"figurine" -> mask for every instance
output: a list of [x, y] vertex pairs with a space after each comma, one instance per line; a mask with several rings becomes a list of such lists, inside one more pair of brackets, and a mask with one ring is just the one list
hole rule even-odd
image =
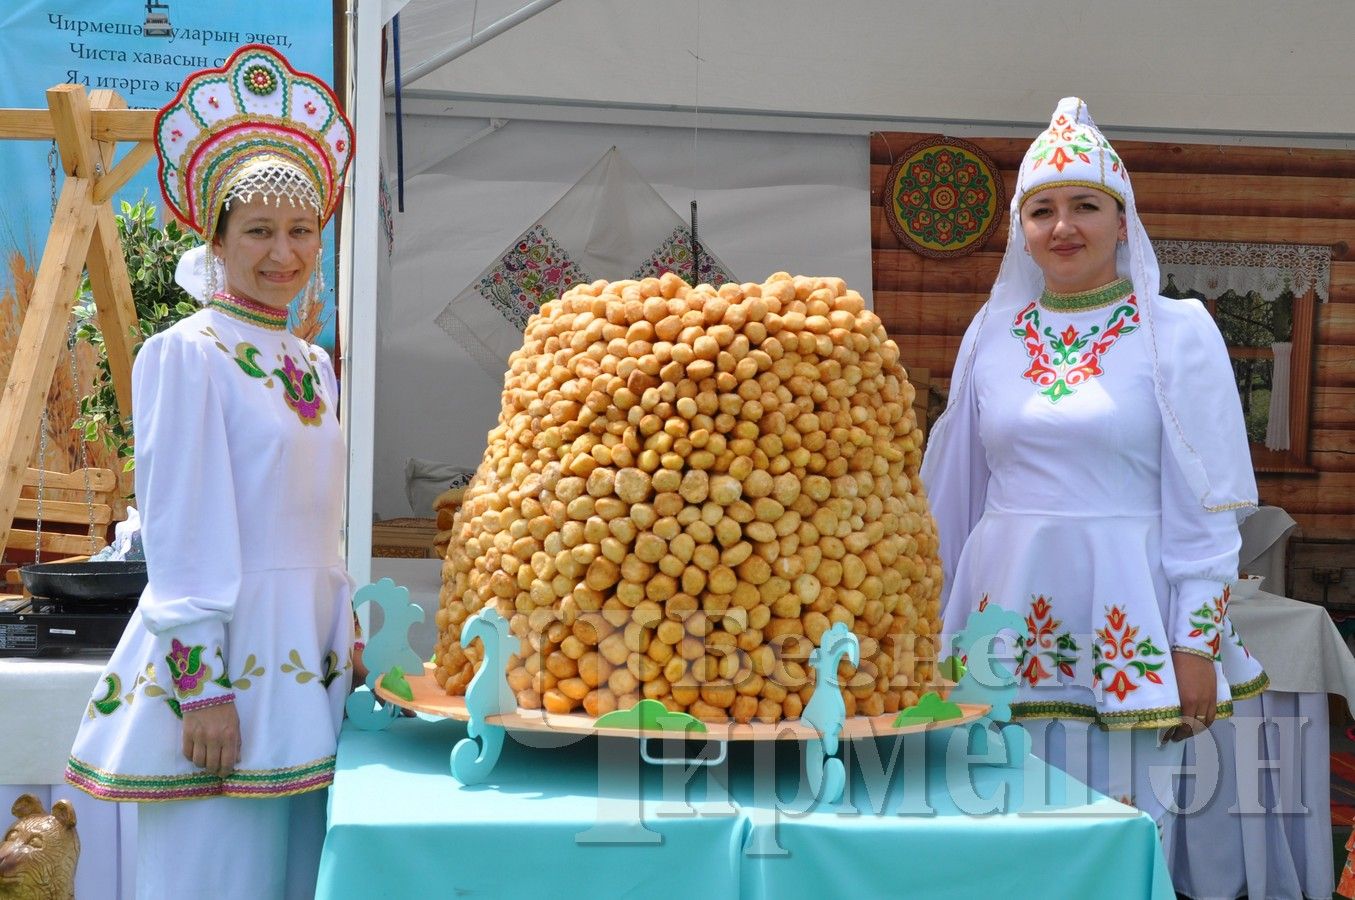
[[56, 802], [49, 815], [38, 798], [30, 794], [22, 794], [13, 805], [11, 811], [17, 820], [6, 832], [0, 846], [0, 900], [73, 900], [75, 875], [80, 849], [75, 813], [71, 804], [64, 800]]

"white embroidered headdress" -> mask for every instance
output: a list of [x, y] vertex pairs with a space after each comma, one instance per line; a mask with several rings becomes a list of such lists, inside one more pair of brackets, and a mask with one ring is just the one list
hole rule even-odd
[[[222, 67], [199, 71], [185, 79], [176, 97], [157, 114], [154, 130], [160, 182], [166, 202], [178, 217], [210, 244], [215, 236], [219, 212], [233, 201], [249, 202], [259, 197], [272, 204], [286, 203], [315, 209], [323, 225], [334, 212], [341, 194], [344, 175], [353, 151], [353, 130], [330, 87], [314, 76], [294, 70], [282, 55], [266, 45], [251, 44], [239, 48]], [[199, 249], [186, 254], [179, 271], [189, 283], [184, 287], [198, 296], [197, 271], [211, 281], [211, 255]]]
[[[1118, 275], [1132, 280], [1151, 348], [1155, 390], [1167, 440], [1189, 486], [1206, 510], [1237, 509], [1243, 516], [1257, 505], [1257, 493], [1240, 409], [1200, 409], [1201, 388], [1191, 360], [1174, 358], [1175, 326], [1171, 335], [1158, 333], [1165, 320], [1179, 321], [1183, 314], [1181, 304], [1194, 303], [1159, 296], [1161, 283], [1157, 258], [1136, 209], [1133, 188], [1124, 163], [1092, 119], [1085, 102], [1073, 96], [1060, 101], [1047, 128], [1034, 141], [1023, 158], [1011, 200], [1008, 243], [994, 287], [973, 328], [974, 339], [967, 341], [955, 363], [947, 412], [936, 423], [928, 444], [933, 447], [943, 444], [950, 411], [965, 400], [976, 348], [980, 345], [985, 325], [1006, 326], [1008, 317], [1041, 295], [1045, 285], [1043, 274], [1030, 255], [1020, 223], [1020, 208], [1037, 191], [1067, 185], [1091, 186], [1118, 200], [1125, 210], [1127, 240], [1117, 248]], [[931, 452], [924, 461], [924, 480], [941, 462]], [[1221, 338], [1214, 331], [1215, 352], [1224, 352]]]

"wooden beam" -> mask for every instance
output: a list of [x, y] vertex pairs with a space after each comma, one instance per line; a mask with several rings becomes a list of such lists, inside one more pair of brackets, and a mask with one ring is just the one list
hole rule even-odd
[[40, 477], [44, 490], [63, 490], [82, 491], [86, 489], [85, 472], [88, 472], [89, 483], [87, 488], [94, 492], [106, 493], [117, 488], [117, 476], [112, 470], [100, 468], [76, 471], [71, 473], [50, 471], [42, 472], [35, 468], [26, 468], [23, 485], [37, 488]]
[[[1204, 214], [1141, 213], [1140, 217], [1150, 237], [1156, 239], [1332, 245], [1333, 259], [1339, 261], [1355, 261], [1355, 219], [1340, 219], [1273, 217], [1239, 217]], [[904, 249], [889, 224], [884, 208], [876, 204], [871, 207], [872, 245], [878, 249]], [[1004, 210], [1003, 219], [981, 250], [1002, 251], [1006, 245], [1009, 223]]]
[[[42, 517], [44, 524], [49, 521], [65, 524], [86, 525], [92, 520], [95, 525], [107, 525], [111, 520], [111, 508], [105, 504], [95, 503], [91, 505], [84, 502], [63, 501], [44, 499], [42, 505]], [[36, 520], [38, 516], [38, 508], [36, 499], [20, 498], [16, 510], [16, 520]]]
[[102, 177], [96, 187], [94, 197], [96, 203], [101, 204], [109, 202], [115, 193], [123, 187], [154, 155], [154, 146], [149, 140], [136, 143], [125, 157], [110, 171]]
[[[96, 184], [95, 229], [86, 260], [99, 328], [104, 340], [109, 368], [120, 415], [127, 418], [132, 412], [131, 371], [135, 348], [141, 341], [139, 322], [115, 217], [110, 204], [98, 201]], [[90, 95], [93, 108], [117, 108], [125, 106], [125, 101], [112, 91], [95, 91]], [[111, 164], [115, 144], [107, 140], [89, 144], [106, 172]], [[137, 147], [150, 147], [148, 142]], [[98, 181], [107, 181], [106, 175]]]
[[83, 88], [76, 85], [59, 85], [48, 90], [47, 95], [62, 167], [66, 175], [90, 180], [96, 177], [96, 165], [99, 161], [89, 139], [91, 103]]
[[[1245, 174], [1355, 178], [1355, 153], [1345, 150], [1215, 145], [1113, 140], [1115, 148], [1127, 164], [1132, 179], [1142, 172], [1164, 172], [1214, 174]], [[986, 153], [1000, 170], [1016, 170], [1035, 135], [1034, 131], [1029, 138], [966, 138]], [[873, 164], [891, 165], [911, 144], [936, 135], [889, 132], [872, 134], [870, 145], [870, 159]]]
[[[93, 113], [91, 131], [97, 141], [146, 141], [151, 139], [157, 110], [137, 110], [118, 109]], [[49, 140], [56, 136], [49, 110], [39, 109], [0, 109], [0, 139], [37, 140]]]
[[[50, 532], [44, 529], [41, 540], [43, 553], [53, 552], [67, 554], [93, 554], [104, 546], [103, 538]], [[7, 546], [23, 550], [34, 550], [37, 542], [35, 532], [27, 529], [14, 529], [10, 534]]]
[[[0, 550], [7, 544], [20, 491], [37, 436], [42, 413], [64, 341], [69, 317], [94, 229], [93, 183], [88, 177], [68, 176], [64, 182], [35, 281], [33, 295], [22, 323], [0, 402]], [[77, 161], [63, 166], [92, 173], [92, 154], [88, 146], [89, 104], [82, 87], [60, 86], [49, 91], [48, 97], [63, 153], [71, 152]]]
[[110, 108], [102, 111], [95, 111], [92, 116], [91, 132], [94, 139], [98, 141], [152, 141], [154, 124], [158, 111], [154, 109], [146, 110], [142, 109]]
[[[1159, 212], [1187, 214], [1334, 218], [1355, 218], [1355, 179], [1290, 176], [1150, 172], [1137, 175], [1133, 180], [1136, 206], [1140, 213]], [[877, 204], [887, 201], [883, 189], [889, 166], [871, 166], [870, 195]], [[1001, 172], [1007, 198], [1011, 198], [1015, 189], [1016, 173], [1012, 170]]]

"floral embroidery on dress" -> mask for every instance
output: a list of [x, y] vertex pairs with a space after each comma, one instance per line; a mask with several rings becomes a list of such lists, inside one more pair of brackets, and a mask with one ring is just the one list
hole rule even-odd
[[1058, 334], [1049, 326], [1041, 326], [1039, 301], [1032, 301], [1016, 315], [1011, 331], [1012, 335], [1022, 342], [1032, 363], [1022, 376], [1045, 389], [1040, 392], [1054, 403], [1075, 392], [1074, 387], [1102, 374], [1101, 359], [1120, 338], [1137, 330], [1140, 319], [1136, 299], [1132, 295], [1111, 309], [1104, 326], [1095, 325], [1083, 334], [1071, 324]]
[[1017, 636], [1016, 674], [1019, 679], [1034, 687], [1042, 681], [1053, 678], [1056, 670], [1071, 678], [1078, 658], [1079, 647], [1070, 631], [1056, 632], [1062, 622], [1052, 616], [1053, 607], [1049, 598], [1042, 595], [1033, 598], [1029, 613], [1026, 617], [1027, 635]]
[[543, 226], [538, 224], [522, 235], [518, 241], [478, 283], [478, 291], [503, 318], [519, 330], [525, 329], [528, 319], [547, 302], [561, 296], [571, 285], [592, 280]]
[[125, 704], [120, 696], [121, 690], [121, 678], [115, 673], [107, 673], [102, 680], [106, 688], [104, 694], [91, 700], [89, 712], [89, 717], [93, 719], [95, 714], [110, 715]]
[[[1193, 638], [1200, 637], [1206, 638], [1206, 644], [1214, 661], [1219, 661], [1221, 657], [1222, 626], [1225, 619], [1230, 593], [1230, 586], [1225, 586], [1221, 595], [1203, 603], [1198, 609], [1191, 612], [1189, 617], [1192, 628], [1188, 636]], [[1241, 646], [1234, 630], [1232, 638]]]
[[272, 388], [275, 383], [272, 376], [276, 376], [280, 381], [284, 392], [284, 401], [297, 415], [303, 425], [319, 425], [327, 408], [323, 398], [316, 389], [318, 378], [313, 367], [308, 364], [304, 370], [289, 353], [283, 352], [279, 357], [283, 364], [269, 372], [258, 361], [263, 352], [249, 342], [238, 342], [233, 353], [220, 340], [212, 328], [203, 329], [203, 334], [214, 339], [217, 348], [231, 357], [245, 375], [263, 381], [265, 387]]
[[305, 684], [313, 680], [318, 680], [322, 687], [328, 688], [347, 668], [340, 666], [338, 653], [332, 650], [328, 652], [322, 661], [321, 672], [317, 673], [307, 669], [301, 658], [298, 650], [294, 649], [289, 652], [288, 662], [281, 665], [280, 670], [284, 673], [295, 673], [294, 677], [298, 683]]
[[[1166, 654], [1152, 642], [1151, 635], [1138, 640], [1139, 627], [1129, 625], [1125, 611], [1113, 604], [1107, 611], [1105, 627], [1096, 630], [1096, 641], [1093, 646], [1093, 687], [1102, 687], [1121, 702], [1132, 692], [1140, 688], [1142, 679], [1157, 685], [1163, 684], [1159, 671], [1165, 666]], [[1106, 676], [1111, 672], [1115, 673], [1108, 683]]]
[[179, 699], [195, 696], [201, 693], [207, 682], [212, 681], [211, 668], [201, 660], [207, 649], [202, 645], [186, 646], [177, 639], [172, 639], [171, 651], [165, 658], [169, 668], [170, 678]]
[[249, 689], [252, 685], [251, 679], [261, 677], [265, 674], [265, 666], [258, 664], [255, 654], [251, 654], [246, 657], [240, 677], [233, 679], [225, 686], [238, 691]]
[[315, 390], [315, 377], [312, 371], [302, 371], [296, 364], [290, 355], [285, 355], [283, 368], [273, 370], [282, 379], [287, 405], [295, 411], [304, 425], [318, 425], [325, 410], [325, 403]]

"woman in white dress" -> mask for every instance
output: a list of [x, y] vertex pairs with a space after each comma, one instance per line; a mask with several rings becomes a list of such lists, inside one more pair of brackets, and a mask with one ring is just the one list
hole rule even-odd
[[207, 242], [207, 307], [145, 342], [133, 371], [136, 483], [150, 583], [89, 704], [68, 764], [67, 780], [98, 798], [138, 802], [138, 896], [311, 897], [324, 827], [324, 789], [332, 780], [336, 742], [352, 664], [351, 588], [339, 549], [345, 463], [335, 376], [326, 353], [287, 332], [287, 306], [302, 290], [319, 291], [320, 230], [335, 208], [353, 136], [329, 88], [312, 76], [296, 72], [271, 47], [244, 46], [220, 69], [194, 74], [156, 120], [156, 141], [166, 202]]
[[1035, 752], [1112, 796], [1130, 801], [1161, 821], [1172, 800], [1168, 788], [1151, 789], [1147, 772], [1180, 766], [1182, 739], [1232, 712], [1233, 701], [1260, 694], [1267, 678], [1239, 641], [1227, 616], [1228, 585], [1237, 578], [1240, 517], [1255, 508], [1256, 492], [1240, 405], [1224, 343], [1208, 312], [1196, 301], [1160, 297], [1157, 260], [1136, 211], [1128, 172], [1079, 99], [1067, 97], [1023, 158], [1012, 203], [1008, 247], [990, 298], [969, 326], [958, 353], [947, 410], [934, 428], [921, 471], [942, 542], [944, 635], [954, 636], [974, 610], [991, 603], [1019, 613], [1027, 626], [1009, 646], [1021, 687], [1012, 714], [1032, 732]]

